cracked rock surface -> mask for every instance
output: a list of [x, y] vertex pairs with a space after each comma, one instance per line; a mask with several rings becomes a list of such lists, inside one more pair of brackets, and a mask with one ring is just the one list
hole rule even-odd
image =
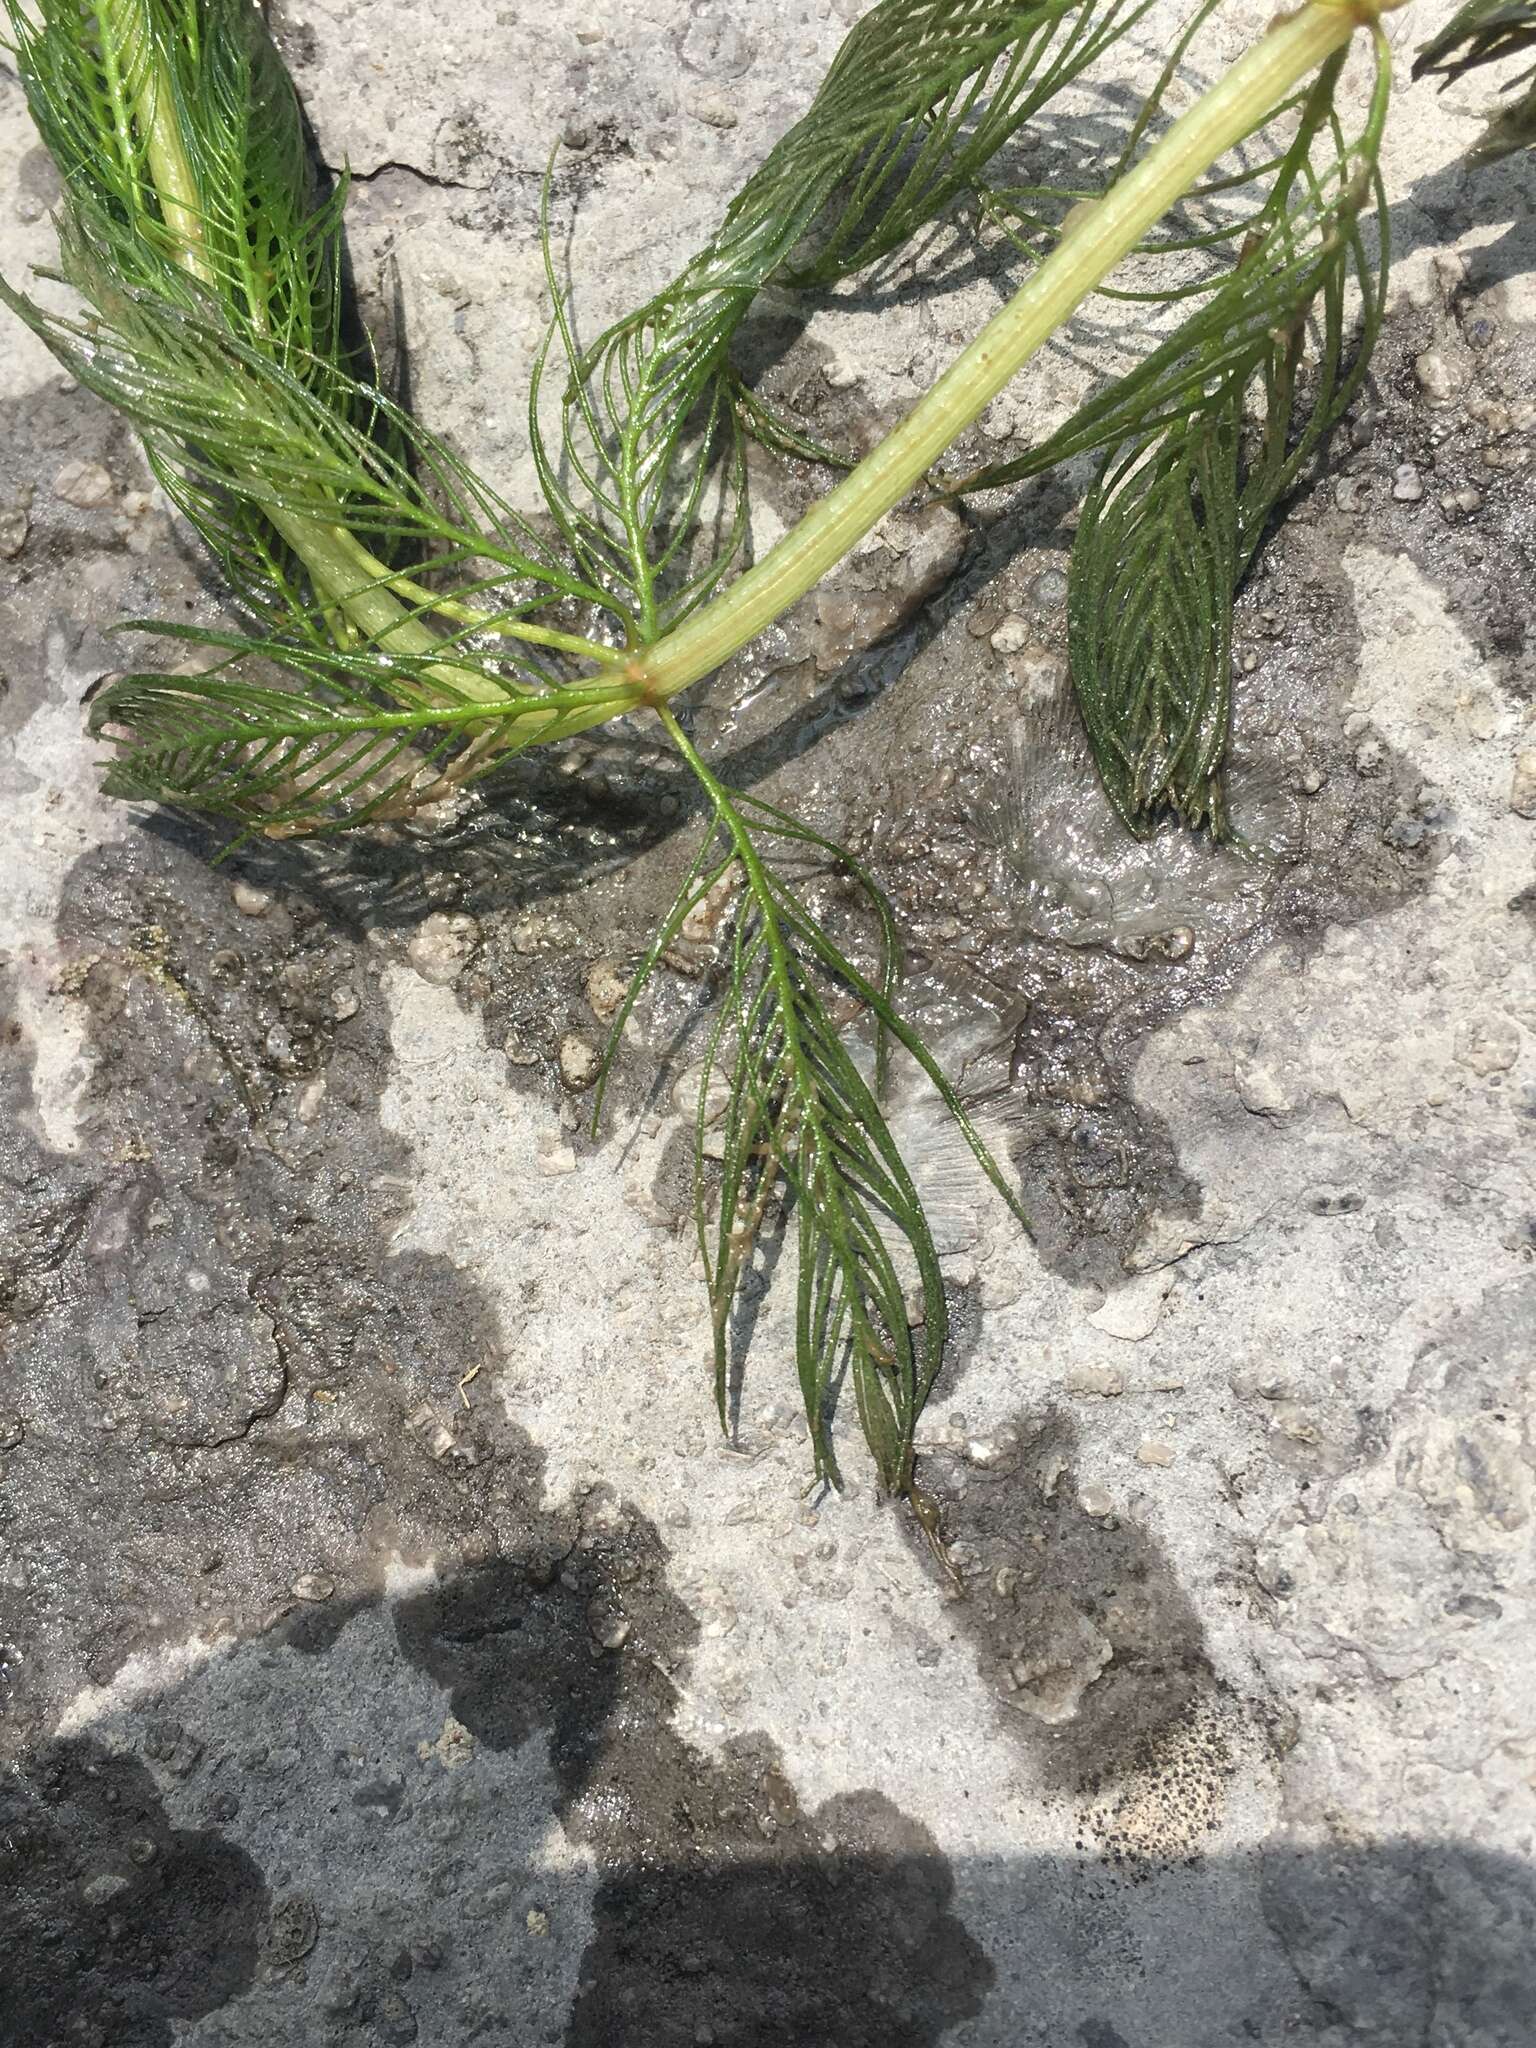
[[[100, 799], [80, 701], [97, 677], [144, 655], [108, 629], [129, 615], [216, 620], [220, 599], [119, 425], [9, 329], [0, 403], [0, 2048], [536, 2043], [594, 2048], [1231, 2048], [1528, 2048], [1535, 2014], [1536, 978], [1533, 673], [1536, 232], [1530, 164], [1461, 173], [1483, 92], [1404, 90], [1387, 164], [1397, 279], [1370, 386], [1239, 603], [1231, 795], [1242, 851], [1120, 834], [1094, 783], [1062, 693], [1072, 492], [1052, 483], [962, 515], [899, 512], [816, 596], [696, 696], [696, 733], [732, 773], [855, 847], [890, 889], [912, 938], [911, 1002], [1016, 1172], [1036, 1233], [1025, 1242], [909, 1079], [893, 1121], [933, 1209], [957, 1341], [923, 1427], [921, 1474], [953, 1539], [953, 1583], [849, 1455], [846, 1494], [810, 1500], [781, 1293], [761, 1303], [734, 1447], [714, 1430], [688, 1195], [689, 1086], [726, 897], [700, 907], [626, 1036], [601, 1137], [586, 1132], [595, 1047], [693, 847], [692, 798], [644, 730], [590, 735], [436, 826], [215, 857], [209, 834]], [[654, 289], [813, 90], [859, 0], [741, 11], [690, 0], [517, 7], [290, 0], [273, 12], [327, 163], [353, 166], [352, 265], [365, 314], [399, 303], [418, 407], [520, 504], [535, 502], [520, 416], [543, 313], [535, 221], [547, 152], [588, 326]], [[754, 333], [767, 389], [825, 438], [858, 446], [907, 405], [1006, 289], [1001, 260], [960, 227], [946, 288], [769, 308]], [[0, 259], [9, 277], [48, 259], [51, 177], [0, 65]], [[1088, 375], [1069, 336], [981, 423], [976, 459], [1057, 425]], [[818, 480], [763, 467], [754, 514], [759, 545], [798, 515]], [[1210, 63], [1236, 55], [1265, 11], [1238, 5], [1215, 26]]]

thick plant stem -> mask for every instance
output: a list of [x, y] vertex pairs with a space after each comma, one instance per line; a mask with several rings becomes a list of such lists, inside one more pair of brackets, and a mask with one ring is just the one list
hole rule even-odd
[[625, 673], [641, 685], [647, 702], [661, 703], [712, 671], [764, 630], [821, 579], [907, 494], [1081, 302], [1223, 155], [1268, 118], [1310, 74], [1396, 0], [1309, 0], [1297, 13], [1278, 19], [1251, 50], [1181, 118], [1130, 172], [1083, 212], [1005, 308], [989, 323], [886, 439], [724, 594], [631, 662]]
[[121, 60], [125, 69], [136, 70], [142, 57], [142, 81], [136, 96], [132, 115], [144, 142], [146, 160], [164, 223], [175, 243], [177, 263], [201, 284], [211, 286], [214, 280], [205, 249], [201, 210], [195, 177], [176, 115], [173, 91], [156, 57], [147, 12], [140, 10], [138, 20], [128, 17], [130, 25], [120, 53], [113, 50], [105, 16], [101, 22], [104, 45], [111, 58]]
[[[421, 616], [394, 593], [401, 586], [425, 605], [432, 603], [431, 594], [405, 579], [391, 585], [389, 568], [375, 560], [345, 528], [269, 509], [268, 518], [305, 564], [319, 595], [342, 610], [359, 632], [385, 650], [427, 660], [426, 681], [441, 685], [442, 701], [452, 705], [478, 701], [499, 705], [525, 693], [535, 707], [518, 718], [517, 745], [562, 736], [569, 729], [571, 713], [564, 701], [542, 706], [548, 693], [514, 679], [497, 679], [447, 659], [451, 651]], [[597, 693], [592, 713], [579, 721], [581, 726], [603, 722], [635, 706], [639, 692], [610, 665], [601, 668], [595, 681], [608, 685], [607, 694]], [[544, 644], [569, 646], [576, 636], [543, 634]], [[593, 646], [587, 652], [606, 653]]]

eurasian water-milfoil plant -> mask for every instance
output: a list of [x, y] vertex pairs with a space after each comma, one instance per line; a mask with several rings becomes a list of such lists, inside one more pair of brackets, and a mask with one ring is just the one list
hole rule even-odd
[[[675, 702], [793, 606], [911, 491], [998, 488], [1085, 453], [1101, 463], [1076, 529], [1068, 604], [1071, 677], [1108, 795], [1132, 831], [1169, 812], [1222, 834], [1232, 599], [1273, 517], [1359, 389], [1381, 316], [1385, 269], [1378, 170], [1391, 67], [1379, 16], [1398, 0], [1311, 0], [1282, 16], [1176, 121], [1162, 103], [1215, 0], [1199, 6], [1106, 174], [1063, 189], [1003, 183], [998, 154], [1067, 87], [1112, 68], [1152, 0], [880, 0], [850, 33], [813, 104], [731, 202], [713, 239], [668, 287], [584, 346], [544, 239], [552, 317], [526, 402], [543, 519], [512, 506], [385, 390], [342, 305], [343, 178], [327, 194], [316, 178], [292, 85], [250, 0], [8, 0], [15, 55], [36, 124], [60, 171], [60, 273], [84, 304], [72, 318], [0, 289], [71, 373], [134, 423], [161, 486], [218, 559], [246, 626], [228, 632], [132, 621], [198, 646], [206, 667], [115, 678], [93, 699], [91, 728], [112, 745], [108, 792], [213, 813], [244, 835], [312, 833], [400, 817], [494, 773], [513, 757], [624, 716], [654, 720], [699, 784], [710, 823], [615, 1020], [604, 1075], [634, 1001], [693, 911], [729, 884], [720, 994], [699, 1092], [699, 1152], [720, 1094], [727, 1104], [694, 1200], [713, 1321], [717, 1399], [726, 1422], [732, 1311], [762, 1231], [783, 1221], [798, 1249], [796, 1360], [817, 1478], [837, 1482], [831, 1413], [849, 1384], [883, 1486], [929, 1513], [913, 1482], [914, 1428], [945, 1356], [946, 1292], [924, 1209], [882, 1109], [888, 1058], [901, 1049], [925, 1071], [1005, 1201], [1019, 1204], [935, 1058], [901, 1013], [899, 932], [877, 882], [845, 853], [752, 792], [727, 787], [694, 745]], [[1019, 288], [900, 424], [747, 569], [747, 440], [802, 458], [824, 452], [748, 387], [732, 347], [762, 288], [826, 288], [891, 257], [940, 216], [969, 205], [1005, 231], [1028, 270]], [[936, 484], [947, 450], [1063, 323], [1133, 253], [1168, 273], [1119, 297], [1183, 314], [1141, 361], [1023, 458]], [[802, 879], [816, 863], [851, 875], [869, 907], [868, 943], [834, 936], [809, 906]], [[1341, 96], [1340, 73], [1357, 37], [1375, 74], [1366, 94]]]

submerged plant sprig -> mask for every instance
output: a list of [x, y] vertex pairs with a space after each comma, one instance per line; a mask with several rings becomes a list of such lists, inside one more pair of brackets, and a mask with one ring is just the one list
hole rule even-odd
[[[29, 104], [61, 172], [60, 269], [85, 311], [62, 317], [0, 289], [75, 375], [133, 421], [159, 479], [223, 566], [247, 630], [155, 626], [203, 650], [203, 671], [126, 676], [97, 694], [91, 724], [115, 746], [106, 787], [280, 835], [402, 815], [490, 773], [512, 756], [631, 712], [653, 713], [705, 798], [710, 823], [676, 901], [646, 950], [609, 1045], [688, 915], [729, 882], [721, 1000], [708, 1039], [698, 1111], [697, 1220], [711, 1306], [717, 1399], [727, 1421], [733, 1322], [761, 1235], [784, 1215], [797, 1252], [796, 1359], [817, 1478], [838, 1480], [832, 1412], [849, 1384], [883, 1486], [914, 1501], [913, 1431], [943, 1361], [947, 1305], [932, 1233], [884, 1109], [888, 1056], [899, 1050], [927, 1075], [1003, 1200], [1019, 1204], [933, 1054], [902, 1015], [897, 924], [877, 884], [847, 854], [756, 794], [728, 788], [696, 748], [670, 702], [780, 617], [907, 495], [1058, 327], [1136, 252], [1209, 266], [1160, 295], [1195, 307], [1176, 332], [1028, 458], [967, 480], [996, 486], [1088, 450], [1105, 461], [1080, 525], [1070, 606], [1072, 674], [1110, 795], [1133, 826], [1168, 806], [1219, 828], [1231, 602], [1268, 519], [1354, 393], [1379, 319], [1381, 282], [1360, 225], [1373, 197], [1387, 86], [1377, 0], [1306, 0], [1154, 138], [1182, 38], [1107, 177], [1046, 233], [1025, 282], [902, 422], [754, 566], [733, 577], [747, 526], [747, 437], [803, 456], [827, 453], [750, 389], [731, 350], [762, 288], [819, 289], [868, 272], [969, 195], [1034, 234], [1039, 188], [987, 183], [996, 153], [1145, 19], [1151, 0], [879, 0], [851, 32], [814, 103], [732, 201], [715, 236], [669, 286], [585, 345], [544, 236], [552, 319], [528, 398], [530, 445], [554, 537], [536, 528], [392, 397], [343, 316], [340, 237], [345, 181], [326, 193], [313, 177], [292, 87], [249, 0], [6, 0]], [[829, 865], [851, 878], [873, 920], [874, 965], [862, 964], [813, 910], [806, 873]], [[1337, 100], [1343, 52], [1361, 24], [1374, 36], [1378, 84], [1365, 125], [1347, 140]], [[1243, 231], [1168, 219], [1218, 191], [1251, 195]], [[1235, 173], [1222, 160], [1280, 115], [1296, 126]], [[866, 1054], [846, 1034], [855, 1016], [871, 1034]]]

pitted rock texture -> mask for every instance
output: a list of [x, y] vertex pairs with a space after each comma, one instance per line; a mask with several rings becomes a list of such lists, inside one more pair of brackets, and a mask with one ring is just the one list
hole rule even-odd
[[[1480, 92], [1402, 93], [1386, 166], [1399, 278], [1371, 381], [1240, 601], [1231, 789], [1242, 847], [1124, 839], [1097, 793], [1064, 693], [1065, 576], [1077, 479], [954, 512], [902, 508], [814, 599], [692, 697], [695, 733], [730, 775], [856, 845], [893, 893], [910, 935], [909, 997], [1022, 1186], [1033, 1245], [978, 1186], [923, 1089], [900, 1079], [893, 1120], [933, 1208], [957, 1340], [923, 1427], [921, 1473], [952, 1538], [948, 1572], [877, 1499], [850, 1446], [848, 1494], [808, 1499], [781, 1283], [761, 1298], [732, 1448], [714, 1433], [680, 1090], [708, 1011], [724, 900], [704, 907], [625, 1034], [603, 1131], [587, 1133], [592, 1053], [696, 842], [698, 800], [644, 727], [590, 735], [439, 820], [318, 848], [245, 846], [98, 798], [81, 704], [98, 677], [158, 652], [109, 628], [145, 613], [216, 623], [224, 600], [119, 427], [13, 327], [0, 377], [0, 777], [7, 858], [0, 865], [0, 2045], [376, 2048], [375, 2043], [1020, 2048], [1527, 2048], [1536, 1996], [1531, 1830], [1533, 1065], [1530, 590], [1536, 321], [1530, 165], [1462, 174]], [[531, 508], [522, 401], [544, 314], [538, 198], [555, 137], [554, 218], [587, 333], [664, 281], [810, 92], [859, 0], [735, 20], [704, 0], [528, 9], [291, 0], [273, 13], [329, 166], [353, 166], [351, 262], [361, 308], [428, 421]], [[867, 446], [999, 302], [1006, 254], [962, 218], [926, 291], [900, 272], [812, 309], [775, 302], [743, 339], [772, 402], [837, 446]], [[1121, 330], [1101, 307], [1049, 351], [958, 451], [968, 465], [1059, 425]], [[0, 263], [46, 262], [55, 183], [0, 66]], [[819, 472], [753, 457], [759, 551], [825, 486]], [[1098, 96], [1041, 149], [1110, 145], [1124, 110]], [[1268, 12], [1245, 4], [1215, 23], [1205, 71], [1236, 55]]]

